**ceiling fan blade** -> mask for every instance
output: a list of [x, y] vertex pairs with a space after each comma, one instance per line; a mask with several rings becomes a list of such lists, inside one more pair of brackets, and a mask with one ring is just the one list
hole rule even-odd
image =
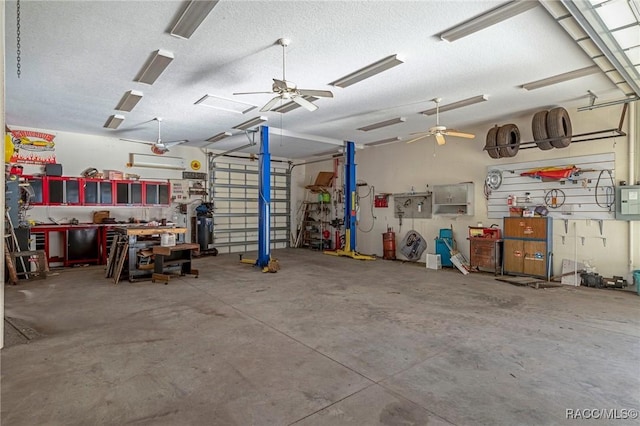
[[301, 95], [305, 96], [326, 97], [333, 98], [333, 93], [330, 91], [319, 90], [303, 89], [298, 89], [298, 93]]
[[474, 134], [460, 132], [456, 130], [449, 129], [444, 133], [448, 136], [451, 136], [470, 139], [476, 138]]
[[443, 134], [441, 133], [436, 133], [435, 135], [436, 141], [438, 145], [444, 145], [446, 142]]
[[235, 95], [239, 95], [256, 94], [273, 94], [273, 92], [271, 91], [267, 92], [237, 92], [232, 94]]
[[273, 98], [259, 110], [262, 112], [269, 111], [281, 98], [280, 96], [277, 96]]
[[300, 96], [294, 96], [291, 100], [310, 111], [314, 111], [318, 109], [318, 108], [319, 107]]
[[120, 140], [125, 141], [137, 143], [141, 143], [149, 145], [156, 145], [156, 142], [152, 142], [139, 140], [123, 138], [120, 138]]
[[428, 137], [432, 135], [429, 133], [425, 133], [427, 134], [422, 134], [422, 136], [417, 137], [407, 141], [406, 143], [412, 143], [417, 141]]
[[167, 148], [172, 147], [183, 143], [190, 142], [187, 140], [177, 140], [179, 141], [175, 141], [165, 142], [158, 145], [161, 145]]

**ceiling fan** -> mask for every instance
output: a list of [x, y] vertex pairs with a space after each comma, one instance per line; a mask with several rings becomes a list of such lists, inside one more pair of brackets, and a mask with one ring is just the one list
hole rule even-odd
[[156, 117], [151, 120], [158, 122], [158, 137], [156, 142], [152, 142], [132, 139], [121, 138], [121, 140], [138, 143], [143, 143], [151, 146], [151, 151], [155, 154], [162, 155], [169, 151], [169, 148], [183, 143], [188, 142], [188, 140], [179, 140], [175, 141], [163, 142], [161, 138], [161, 126], [162, 118]]
[[331, 91], [306, 89], [299, 89], [295, 83], [286, 80], [286, 47], [290, 44], [290, 40], [285, 38], [279, 38], [276, 43], [283, 47], [283, 75], [281, 80], [274, 78], [271, 92], [249, 92], [233, 93], [234, 95], [257, 94], [275, 94], [277, 95], [261, 108], [260, 111], [269, 111], [279, 100], [292, 101], [310, 111], [314, 111], [319, 108], [314, 104], [305, 98], [305, 96], [312, 97], [327, 97], [332, 98], [333, 94]]
[[445, 136], [450, 136], [471, 139], [475, 138], [475, 134], [466, 133], [451, 129], [447, 129], [447, 127], [439, 124], [439, 105], [442, 99], [440, 98], [435, 98], [431, 100], [436, 103], [436, 125], [428, 130], [428, 132], [418, 132], [412, 134], [420, 134], [420, 136], [414, 138], [406, 142], [408, 143], [412, 143], [424, 138], [431, 136], [435, 136], [436, 141], [438, 145], [443, 145], [446, 143]]

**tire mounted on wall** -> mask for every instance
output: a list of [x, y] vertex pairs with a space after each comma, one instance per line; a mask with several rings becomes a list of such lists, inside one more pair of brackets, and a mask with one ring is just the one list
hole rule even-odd
[[562, 148], [570, 146], [572, 135], [572, 128], [570, 119], [567, 110], [561, 107], [557, 107], [549, 111], [546, 122], [547, 133], [550, 138], [555, 138], [551, 142], [552, 145], [557, 148]]
[[500, 158], [500, 154], [497, 148], [497, 134], [499, 127], [496, 125], [488, 131], [486, 138], [486, 142], [485, 147], [487, 150], [488, 155], [492, 158], [496, 159]]
[[547, 122], [548, 110], [541, 110], [534, 115], [532, 121], [532, 131], [534, 139], [538, 147], [542, 150], [550, 150], [554, 147], [550, 141], [544, 141], [549, 138], [547, 131]]
[[[499, 148], [499, 152], [501, 157], [514, 157], [517, 153], [519, 149], [520, 137], [520, 133], [518, 127], [514, 124], [507, 124], [500, 127], [497, 133], [496, 141]], [[511, 144], [516, 144], [513, 146], [507, 146]]]

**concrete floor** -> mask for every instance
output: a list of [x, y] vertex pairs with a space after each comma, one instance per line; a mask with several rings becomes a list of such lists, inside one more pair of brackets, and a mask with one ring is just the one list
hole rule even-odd
[[[175, 279], [166, 285], [144, 281], [113, 285], [100, 267], [70, 268], [46, 279], [6, 287], [6, 315], [33, 331], [34, 340], [2, 349], [2, 424], [11, 425], [289, 425], [498, 425], [579, 424], [566, 418], [566, 409], [640, 409], [640, 298], [631, 292], [577, 288], [532, 289], [495, 281], [491, 274], [462, 275], [456, 270], [432, 271], [416, 265], [380, 260], [369, 262], [333, 257], [301, 249], [275, 251], [283, 269], [275, 274], [263, 274], [232, 255], [196, 259], [201, 276]], [[637, 420], [618, 420], [615, 424], [636, 424]], [[612, 422], [590, 420], [589, 425]]]

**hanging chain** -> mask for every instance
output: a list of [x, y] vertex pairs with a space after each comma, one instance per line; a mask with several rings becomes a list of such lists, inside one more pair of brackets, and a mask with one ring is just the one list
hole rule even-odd
[[21, 40], [20, 35], [21, 31], [20, 24], [20, 0], [17, 0], [17, 75], [19, 79], [21, 75]]

